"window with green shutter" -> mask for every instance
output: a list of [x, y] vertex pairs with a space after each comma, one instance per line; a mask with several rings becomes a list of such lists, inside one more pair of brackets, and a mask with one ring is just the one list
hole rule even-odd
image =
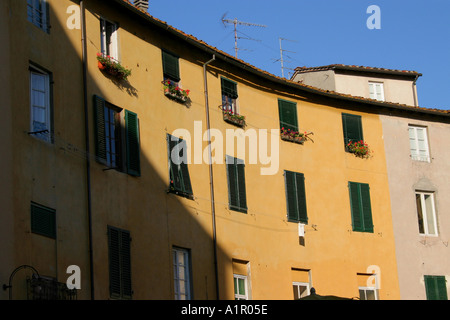
[[31, 202], [31, 232], [37, 234], [44, 236], [49, 238], [56, 239], [56, 210]]
[[308, 221], [306, 201], [305, 180], [304, 174], [288, 171], [284, 172], [286, 192], [287, 209], [287, 213], [288, 221], [295, 222], [307, 223]]
[[114, 227], [108, 226], [108, 238], [109, 260], [109, 274], [110, 294], [111, 298], [118, 299], [132, 299], [131, 274], [131, 265], [130, 244], [131, 240], [129, 231], [124, 230]]
[[373, 226], [369, 185], [367, 184], [353, 182], [349, 182], [348, 185], [350, 197], [351, 210], [352, 218], [352, 223], [353, 231], [366, 232], [373, 233]]
[[179, 57], [178, 57], [171, 53], [165, 50], [162, 50], [162, 54], [163, 72], [164, 80], [171, 80], [175, 82], [179, 82], [180, 80], [179, 67]]
[[237, 211], [247, 213], [246, 191], [245, 182], [245, 166], [244, 161], [230, 156], [226, 156], [226, 161], [228, 181], [229, 199], [229, 209]]
[[298, 131], [297, 108], [296, 103], [281, 99], [278, 99], [279, 112], [280, 128], [280, 129], [284, 128], [286, 130], [291, 129], [289, 130]]
[[140, 139], [139, 130], [139, 122], [137, 114], [127, 110], [125, 110], [126, 136], [127, 163], [127, 170], [128, 174], [135, 176], [140, 176], [140, 144], [139, 137]]
[[347, 151], [347, 146], [349, 142], [358, 142], [364, 140], [363, 138], [362, 125], [361, 116], [343, 113], [342, 116], [343, 131], [344, 139], [344, 144]]
[[[140, 145], [139, 122], [137, 114], [128, 110], [124, 110], [109, 103], [99, 96], [95, 95], [93, 103], [94, 107], [95, 139], [95, 149], [97, 161], [109, 167], [122, 172], [126, 172], [133, 176], [140, 176]], [[125, 131], [124, 136], [121, 132]], [[125, 114], [123, 119], [122, 113]]]
[[435, 276], [426, 275], [424, 278], [427, 300], [448, 300], [447, 289], [447, 285], [446, 281], [445, 276]]
[[185, 141], [169, 134], [167, 134], [168, 152], [169, 166], [170, 180], [170, 184], [169, 191], [184, 196], [191, 198], [193, 194], [188, 168], [187, 159], [187, 145]]

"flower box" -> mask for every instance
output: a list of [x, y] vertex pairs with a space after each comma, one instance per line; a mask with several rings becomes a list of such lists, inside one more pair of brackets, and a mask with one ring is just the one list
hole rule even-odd
[[178, 84], [174, 83], [170, 80], [166, 80], [162, 82], [164, 87], [164, 95], [170, 98], [178, 101], [183, 103], [187, 102], [190, 91], [191, 90], [184, 90], [179, 87]]
[[240, 115], [238, 114], [234, 114], [233, 111], [231, 111], [223, 110], [223, 120], [229, 123], [240, 127], [244, 127], [246, 123], [245, 120], [245, 116]]
[[371, 151], [369, 147], [363, 140], [356, 142], [350, 141], [346, 146], [346, 150], [351, 153], [353, 153], [356, 157], [365, 158], [369, 158], [371, 154]]
[[127, 80], [128, 76], [132, 75], [131, 74], [131, 70], [124, 67], [117, 61], [112, 58], [113, 57], [102, 55], [104, 54], [97, 53], [98, 67], [101, 71], [105, 72], [115, 77], [120, 80]]
[[302, 144], [306, 141], [307, 135], [306, 133], [300, 133], [300, 132], [288, 129], [282, 128], [280, 134], [281, 139], [285, 141], [293, 142], [295, 143]]

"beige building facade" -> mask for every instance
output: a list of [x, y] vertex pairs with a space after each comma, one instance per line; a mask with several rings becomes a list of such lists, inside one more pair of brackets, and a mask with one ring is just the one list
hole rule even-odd
[[306, 68], [308, 67], [297, 67], [291, 79], [315, 87], [322, 89], [364, 98], [396, 103], [411, 106], [419, 106], [416, 83], [421, 74], [413, 71], [396, 70], [359, 66], [353, 66], [336, 64], [326, 66]]

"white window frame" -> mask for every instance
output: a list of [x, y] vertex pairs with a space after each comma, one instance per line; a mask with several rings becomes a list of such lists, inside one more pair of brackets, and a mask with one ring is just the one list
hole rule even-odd
[[[119, 61], [118, 38], [118, 24], [104, 18], [100, 18], [100, 23], [101, 43], [101, 53], [106, 56], [110, 56], [113, 60]], [[107, 35], [106, 28], [107, 24], [114, 26], [114, 29], [112, 33], [111, 32], [110, 45], [108, 49], [107, 47]]]
[[[300, 298], [306, 297], [306, 296], [310, 295], [310, 284], [305, 282], [293, 282], [292, 284], [294, 289], [298, 290], [297, 291], [297, 296]], [[300, 287], [306, 287], [306, 290], [303, 295], [300, 292]], [[294, 300], [295, 298], [295, 293], [294, 295]]]
[[[33, 66], [30, 66], [30, 72], [29, 70], [30, 78], [30, 134], [47, 142], [51, 142], [52, 125], [51, 123], [50, 86], [50, 74]], [[44, 127], [40, 128], [35, 127], [35, 116], [38, 109], [45, 113], [44, 118], [44, 122], [39, 123], [43, 123]], [[34, 77], [42, 77], [44, 82], [44, 89], [34, 87]], [[37, 100], [36, 94], [44, 94], [43, 105], [35, 104]], [[47, 130], [47, 132], [37, 133], [37, 131]]]
[[[418, 194], [420, 197], [422, 213], [422, 217], [424, 230], [424, 233], [421, 233], [419, 228], [419, 233], [420, 235], [436, 237], [438, 236], [438, 229], [436, 212], [435, 208], [435, 204], [434, 193], [430, 192], [415, 191], [416, 198]], [[430, 196], [431, 202], [431, 208], [432, 212], [431, 213], [427, 212], [427, 208], [425, 200], [425, 196]], [[430, 233], [429, 218], [432, 218], [432, 222], [435, 233]], [[417, 215], [419, 215], [418, 208], [416, 208]]]
[[[418, 161], [430, 162], [430, 154], [428, 140], [427, 127], [421, 126], [409, 125], [408, 130], [410, 145], [410, 151], [412, 159]], [[423, 141], [425, 149], [421, 150], [419, 148], [419, 138], [418, 131], [423, 131]]]
[[41, 29], [47, 32], [48, 32], [47, 0], [27, 0], [27, 16], [28, 20]]
[[[362, 292], [363, 290], [365, 299], [360, 299], [363, 300], [367, 300], [367, 291], [372, 291], [374, 292], [374, 296], [375, 300], [379, 300], [378, 293], [378, 289], [375, 287], [371, 287], [367, 286], [365, 287], [358, 287], [360, 293], [361, 290]], [[360, 294], [361, 296], [361, 293]]]
[[[234, 296], [235, 300], [247, 300], [249, 299], [248, 290], [248, 277], [244, 275], [237, 274], [233, 274], [233, 281], [240, 280], [238, 279], [244, 280], [244, 295], [238, 293], [239, 291], [239, 286], [237, 292], [234, 293]], [[239, 284], [239, 281], [237, 281], [237, 284]]]
[[372, 100], [373, 99], [380, 101], [385, 101], [384, 88], [384, 84], [381, 82], [379, 82], [369, 81], [369, 96]]
[[[190, 300], [191, 298], [190, 259], [190, 251], [186, 249], [178, 248], [173, 248], [174, 284], [174, 288], [175, 300]], [[179, 254], [183, 256], [183, 261], [181, 261]], [[182, 270], [183, 267], [184, 273]]]

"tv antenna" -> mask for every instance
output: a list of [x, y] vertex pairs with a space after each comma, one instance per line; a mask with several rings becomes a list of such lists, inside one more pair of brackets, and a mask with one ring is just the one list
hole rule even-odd
[[298, 42], [298, 41], [286, 39], [281, 37], [279, 38], [280, 52], [280, 59], [276, 59], [275, 61], [280, 61], [281, 63], [281, 69], [283, 79], [284, 77], [284, 70], [286, 69], [293, 70], [295, 69], [285, 68], [284, 66], [284, 62], [292, 62], [284, 60], [284, 52], [296, 53], [296, 52], [285, 50], [282, 47], [282, 41]]
[[232, 20], [226, 19], [225, 20], [226, 13], [225, 13], [222, 18], [222, 21], [226, 28], [226, 23], [235, 25], [234, 26], [235, 48], [235, 57], [237, 58], [239, 49], [237, 44], [237, 40], [239, 39], [256, 40], [254, 39], [248, 38], [238, 37], [237, 32], [237, 27], [238, 25], [251, 26], [264, 27], [268, 27], [265, 25], [257, 24], [246, 22], [240, 21], [236, 18]]

